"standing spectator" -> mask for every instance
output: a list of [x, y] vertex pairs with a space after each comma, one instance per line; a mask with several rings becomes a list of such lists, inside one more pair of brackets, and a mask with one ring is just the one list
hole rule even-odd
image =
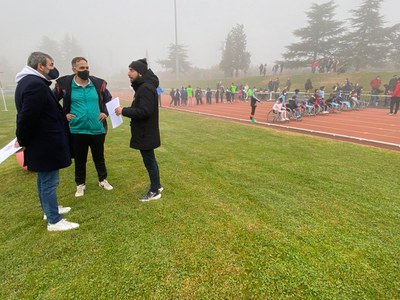
[[109, 191], [114, 188], [107, 182], [107, 170], [104, 155], [104, 146], [107, 129], [107, 124], [106, 119], [108, 115], [105, 103], [111, 100], [112, 96], [106, 88], [107, 84], [103, 79], [89, 75], [89, 68], [88, 61], [82, 57], [76, 57], [71, 60], [73, 74], [61, 77], [57, 80], [55, 91], [56, 96], [59, 100], [63, 98], [63, 103], [71, 134], [71, 141], [74, 158], [76, 190], [75, 197], [79, 197], [83, 196], [86, 188], [86, 166], [89, 147], [90, 148], [98, 177], [98, 185], [102, 188]]
[[251, 101], [251, 97], [253, 96], [253, 89], [250, 87], [248, 87], [247, 91], [247, 95], [246, 99], [250, 99]]
[[275, 64], [272, 69], [273, 75], [276, 75], [278, 70], [279, 66], [278, 64]]
[[[396, 115], [398, 111], [399, 107], [400, 99], [400, 78], [398, 78], [396, 86], [391, 96], [390, 109], [389, 115]], [[394, 108], [394, 112], [393, 110]]]
[[243, 85], [241, 89], [242, 93], [241, 92], [242, 96], [241, 99], [243, 103], [244, 102], [247, 100], [247, 91], [249, 87], [247, 86], [249, 85], [244, 85], [244, 87]]
[[193, 106], [193, 87], [192, 89], [191, 85], [187, 85], [189, 86], [186, 88], [188, 103], [188, 106]]
[[259, 72], [260, 76], [262, 76], [264, 69], [264, 65], [262, 64], [260, 64], [259, 68]]
[[185, 88], [183, 87], [182, 87], [180, 92], [181, 100], [181, 105], [182, 105], [186, 106], [187, 104], [187, 93]]
[[278, 93], [277, 92], [279, 88], [280, 82], [279, 78], [276, 78], [274, 82], [273, 83], [273, 89], [274, 93]]
[[219, 103], [219, 95], [220, 91], [219, 93], [219, 88], [217, 88], [215, 93], [215, 97], [216, 103]]
[[296, 119], [299, 120], [297, 121], [302, 120], [300, 109], [299, 96], [300, 89], [295, 89], [294, 94], [292, 98], [294, 99], [294, 105], [296, 113]]
[[237, 92], [237, 86], [232, 82], [230, 90], [231, 90], [231, 96], [232, 102], [234, 102], [235, 96], [235, 95]]
[[179, 88], [176, 88], [175, 91], [174, 101], [174, 105], [175, 107], [180, 106], [180, 93]]
[[157, 86], [158, 101], [160, 107], [162, 107], [162, 105], [161, 96], [164, 91], [164, 90], [163, 88], [159, 86], [158, 88]]
[[291, 86], [291, 80], [289, 77], [286, 82], [286, 89], [289, 93]]
[[305, 83], [305, 86], [304, 84], [306, 94], [310, 94], [310, 92], [313, 88], [312, 82], [310, 78], [308, 78]]
[[384, 103], [384, 107], [387, 107], [389, 105], [390, 108], [389, 102], [390, 104], [391, 93], [389, 91], [389, 86], [388, 84], [384, 84], [384, 96], [385, 94]]
[[221, 84], [223, 83], [220, 83], [219, 88], [219, 92], [220, 102], [223, 103], [223, 101], [225, 90], [223, 85]]
[[268, 82], [268, 87], [267, 87], [269, 92], [272, 92], [274, 87], [274, 85], [272, 79]]
[[336, 73], [338, 69], [339, 63], [340, 62], [337, 58], [333, 58], [332, 69], [332, 71]]
[[329, 73], [331, 72], [333, 63], [333, 58], [331, 57], [327, 59], [326, 72]]
[[396, 87], [398, 80], [397, 75], [394, 75], [393, 78], [391, 78], [388, 84], [388, 91], [389, 93], [394, 91]]
[[57, 193], [57, 188], [59, 184], [59, 169], [71, 166], [71, 156], [67, 134], [67, 126], [64, 111], [49, 87], [52, 79], [58, 78], [58, 72], [54, 65], [53, 59], [47, 54], [40, 52], [32, 52], [28, 58], [27, 65], [16, 76], [17, 87], [15, 93], [15, 102], [17, 111], [16, 124], [16, 134], [19, 145], [24, 148], [24, 163], [29, 171], [37, 172], [37, 190], [43, 212], [48, 222], [47, 231], [63, 231], [80, 227], [77, 223], [69, 222], [62, 218], [61, 214], [69, 212], [71, 208], [58, 206]]
[[228, 87], [226, 90], [226, 99], [227, 103], [232, 103], [231, 95], [232, 95], [231, 91]]
[[198, 105], [202, 105], [203, 104], [202, 101], [202, 91], [200, 87], [197, 87], [195, 91], [196, 104]]
[[372, 79], [370, 83], [371, 91], [371, 105], [374, 107], [378, 105], [379, 98], [378, 96], [380, 92], [381, 82], [380, 76], [376, 76], [376, 78]]
[[318, 67], [318, 61], [316, 60], [314, 60], [311, 65], [311, 70], [313, 74], [315, 73]]
[[352, 84], [348, 78], [346, 78], [345, 82], [341, 89], [342, 89], [343, 92], [347, 95], [349, 95], [353, 89], [353, 85]]
[[172, 88], [169, 95], [170, 95], [171, 99], [169, 105], [170, 106], [172, 106], [173, 102], [174, 104], [175, 95], [176, 93], [174, 88]]
[[238, 92], [238, 98], [241, 102], [243, 98], [243, 87], [241, 87], [243, 86], [239, 87]]
[[212, 104], [212, 99], [211, 101], [212, 97], [212, 93], [210, 88], [208, 87], [206, 90], [206, 103], [208, 104]]
[[148, 201], [160, 199], [163, 188], [160, 183], [160, 179], [159, 170], [154, 151], [154, 149], [158, 148], [161, 144], [159, 128], [159, 112], [157, 102], [157, 94], [156, 89], [159, 84], [159, 80], [152, 70], [148, 68], [146, 59], [142, 59], [132, 62], [129, 66], [128, 76], [131, 82], [131, 85], [135, 92], [131, 107], [117, 107], [114, 112], [118, 115], [122, 115], [131, 119], [131, 134], [130, 147], [139, 150], [150, 179], [150, 187], [148, 193], [138, 199], [141, 201]]

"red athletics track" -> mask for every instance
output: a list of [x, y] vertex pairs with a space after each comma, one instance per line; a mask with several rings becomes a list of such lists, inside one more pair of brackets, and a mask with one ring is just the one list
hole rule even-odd
[[[384, 109], [369, 108], [359, 111], [346, 111], [332, 114], [304, 117], [302, 121], [294, 121], [270, 124], [266, 123], [266, 118], [267, 114], [272, 108], [273, 102], [263, 102], [257, 106], [255, 117], [258, 126], [269, 126], [281, 129], [322, 136], [330, 138], [345, 140], [389, 149], [400, 150], [400, 115], [394, 116], [387, 115], [388, 110]], [[215, 104], [213, 98], [213, 104], [209, 105], [204, 104], [205, 100], [203, 97], [203, 105], [172, 107], [169, 106], [170, 98], [168, 95], [162, 95], [162, 104], [164, 108], [222, 118], [249, 123], [249, 117], [251, 109], [249, 102], [240, 102], [237, 100], [232, 104], [222, 103]], [[132, 94], [126, 93], [113, 93], [113, 96], [119, 96], [121, 99], [130, 101]]]

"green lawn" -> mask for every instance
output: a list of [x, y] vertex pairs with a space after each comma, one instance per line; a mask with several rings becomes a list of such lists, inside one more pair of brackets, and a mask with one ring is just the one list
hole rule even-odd
[[[148, 179], [139, 153], [129, 148], [129, 122], [126, 118], [122, 126], [109, 132], [106, 143], [106, 159], [110, 182], [116, 188], [110, 192], [99, 190], [92, 161], [88, 163], [87, 191], [83, 198], [74, 198], [73, 166], [61, 171], [61, 183], [58, 191], [60, 204], [73, 207], [67, 219], [81, 223], [79, 229], [67, 232], [48, 233], [36, 193], [36, 176], [21, 169], [13, 157], [0, 165], [0, 299], [400, 299], [400, 241], [399, 152], [391, 151], [271, 130], [267, 128], [170, 111], [162, 109], [160, 122], [163, 146], [156, 151], [164, 190], [162, 200], [142, 204], [136, 199], [145, 192]], [[8, 99], [10, 112], [0, 112], [0, 147], [14, 137], [15, 110]]]

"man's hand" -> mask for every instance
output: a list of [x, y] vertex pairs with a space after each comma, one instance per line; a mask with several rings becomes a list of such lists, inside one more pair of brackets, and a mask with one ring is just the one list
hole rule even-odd
[[75, 115], [73, 114], [66, 114], [66, 117], [68, 121], [69, 123], [73, 117], [74, 119]]
[[[14, 148], [19, 148], [20, 146], [19, 142], [17, 140], [14, 144]], [[21, 149], [16, 152], [19, 152], [26, 150], [25, 149], [25, 147], [21, 147]]]
[[106, 114], [102, 112], [101, 114], [100, 112], [99, 119], [99, 120], [103, 122], [105, 119], [106, 121], [107, 115]]
[[122, 111], [123, 107], [119, 106], [121, 107], [117, 107], [115, 110], [116, 115], [118, 116], [122, 114]]

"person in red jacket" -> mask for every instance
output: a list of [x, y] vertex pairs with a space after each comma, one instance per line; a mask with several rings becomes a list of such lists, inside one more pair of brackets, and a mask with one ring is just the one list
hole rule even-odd
[[[400, 78], [398, 78], [396, 86], [393, 92], [392, 91], [390, 106], [390, 110], [389, 115], [396, 115], [398, 111], [400, 102]], [[394, 108], [394, 113], [393, 111]]]
[[372, 79], [370, 83], [371, 91], [371, 105], [374, 107], [378, 105], [379, 98], [378, 96], [381, 91], [380, 90], [381, 85], [382, 83], [380, 77], [381, 76], [376, 76], [376, 78]]

